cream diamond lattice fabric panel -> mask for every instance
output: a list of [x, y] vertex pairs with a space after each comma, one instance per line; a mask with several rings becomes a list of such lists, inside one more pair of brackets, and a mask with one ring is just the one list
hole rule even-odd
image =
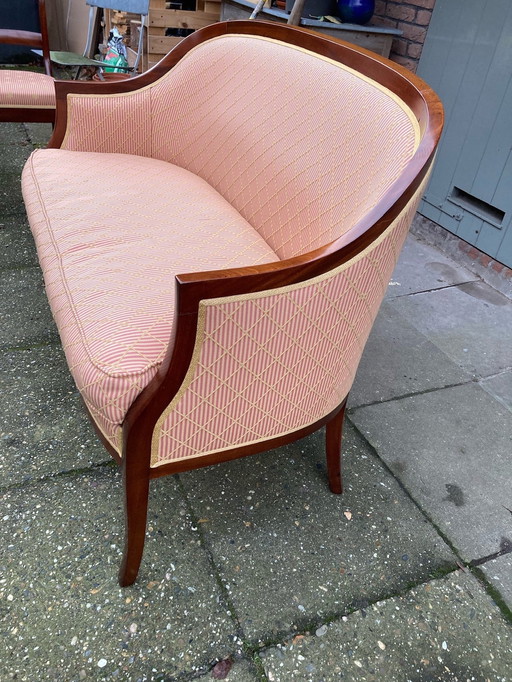
[[204, 302], [196, 347], [196, 363], [192, 364], [181, 390], [157, 423], [153, 437], [152, 466], [227, 449], [285, 434], [317, 421], [334, 409], [350, 390], [361, 355], [422, 192], [423, 185], [402, 213], [378, 240], [352, 261], [325, 275], [308, 282], [265, 293]]
[[120, 153], [151, 157], [151, 125], [150, 92], [146, 88], [127, 95], [108, 95], [99, 97], [91, 95], [68, 95], [68, 128], [61, 149], [79, 151]]
[[[259, 38], [235, 35], [215, 39], [194, 49], [164, 78], [151, 88], [153, 156], [171, 161], [196, 173], [217, 189], [260, 233], [281, 258], [288, 258], [327, 244], [351, 227], [376, 204], [413, 155], [418, 143], [418, 126], [410, 111], [387, 90], [338, 64], [296, 48]], [[180, 136], [169, 134], [170, 130], [180, 130]]]

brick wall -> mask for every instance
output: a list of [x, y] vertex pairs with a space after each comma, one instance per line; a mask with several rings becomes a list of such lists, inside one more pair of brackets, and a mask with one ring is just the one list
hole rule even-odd
[[415, 72], [418, 64], [435, 1], [436, 0], [376, 0], [374, 17], [372, 21], [375, 25], [388, 26], [402, 30], [402, 36], [393, 42], [390, 58]]

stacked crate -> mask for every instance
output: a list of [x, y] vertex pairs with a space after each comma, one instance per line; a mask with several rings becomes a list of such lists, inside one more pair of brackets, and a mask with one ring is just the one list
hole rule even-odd
[[[134, 14], [123, 11], [105, 9], [103, 14], [102, 25], [102, 41], [99, 47], [99, 52], [104, 55], [107, 50], [107, 45], [110, 31], [117, 28], [124, 39], [127, 49], [127, 57], [129, 65], [133, 66], [137, 53], [139, 36], [141, 28], [140, 14]], [[138, 71], [141, 72], [143, 68], [144, 55], [143, 54], [142, 62], [139, 66]]]
[[167, 0], [151, 0], [149, 13], [147, 35], [147, 54], [143, 64], [144, 70], [153, 66], [177, 44], [182, 40], [185, 34], [219, 21], [220, 17], [220, 0], [192, 0], [192, 9], [174, 9], [186, 3], [174, 2]]

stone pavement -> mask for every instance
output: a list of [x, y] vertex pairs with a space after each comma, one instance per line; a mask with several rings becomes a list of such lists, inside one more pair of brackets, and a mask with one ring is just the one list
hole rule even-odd
[[33, 146], [46, 143], [48, 126], [0, 124], [0, 384], [2, 396], [0, 424], [0, 680], [229, 680], [236, 682], [425, 681], [512, 681], [512, 302], [435, 249], [413, 238], [408, 240], [367, 347], [350, 398], [344, 438], [344, 495], [331, 495], [326, 484], [322, 433], [280, 450], [153, 482], [145, 554], [137, 583], [126, 590], [117, 586], [123, 527], [121, 484], [118, 470], [92, 433], [65, 365], [44, 293], [19, 189], [19, 173]]

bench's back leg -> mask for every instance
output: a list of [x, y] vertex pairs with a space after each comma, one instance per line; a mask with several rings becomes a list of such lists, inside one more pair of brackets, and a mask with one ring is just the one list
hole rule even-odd
[[326, 425], [326, 453], [329, 487], [332, 493], [341, 494], [343, 491], [341, 467], [341, 450], [344, 418], [347, 398], [342, 404], [340, 409], [331, 419]]

